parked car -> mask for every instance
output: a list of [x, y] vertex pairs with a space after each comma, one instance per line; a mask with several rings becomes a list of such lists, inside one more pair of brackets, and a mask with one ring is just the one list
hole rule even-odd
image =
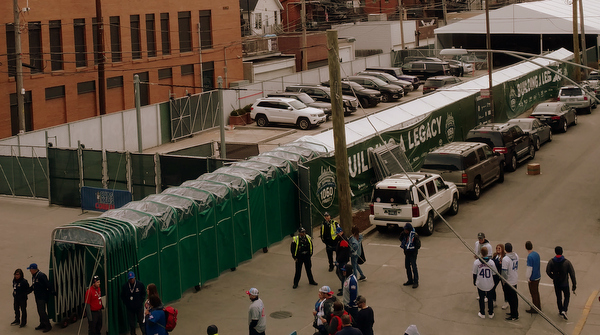
[[[319, 85], [305, 85], [299, 84], [286, 87], [286, 92], [302, 92], [307, 94], [315, 100], [320, 101], [331, 103], [331, 97], [330, 88]], [[344, 107], [344, 113], [348, 115], [356, 111], [358, 106], [358, 99], [353, 96], [345, 95], [342, 96]]]
[[271, 123], [292, 124], [297, 125], [300, 129], [304, 130], [317, 126], [326, 121], [325, 113], [319, 109], [307, 106], [303, 103], [293, 98], [260, 98], [251, 106], [251, 118], [256, 121], [258, 126], [264, 127]]
[[[370, 89], [365, 88], [359, 84], [349, 81], [341, 81], [342, 94], [350, 96], [355, 96], [359, 99], [360, 103], [363, 108], [374, 107], [381, 101], [381, 92], [376, 90]], [[321, 84], [326, 87], [329, 87], [329, 81], [326, 81]]]
[[476, 55], [472, 54], [468, 55], [465, 55], [461, 56], [459, 60], [465, 63], [469, 63], [474, 65], [477, 70], [486, 69], [487, 67], [487, 59], [485, 58], [480, 58]]
[[501, 184], [504, 180], [504, 156], [498, 153], [494, 153], [490, 147], [484, 143], [470, 142], [453, 142], [445, 145], [430, 152], [425, 156], [423, 164], [421, 168], [421, 172], [439, 173], [446, 181], [454, 182], [461, 194], [468, 194], [475, 200], [479, 199], [483, 188], [487, 187], [497, 181]]
[[467, 134], [466, 141], [471, 142], [482, 142], [488, 144], [494, 152], [500, 153], [504, 155], [505, 167], [506, 171], [515, 171], [518, 163], [522, 162], [529, 158], [532, 159], [535, 157], [535, 147], [530, 136], [523, 131], [518, 125], [513, 125], [506, 123], [492, 123], [478, 126], [470, 130]]
[[591, 114], [592, 104], [592, 99], [591, 95], [583, 90], [577, 86], [565, 86], [560, 88], [557, 100], [564, 103], [569, 106], [579, 110], [585, 111], [587, 114]]
[[420, 80], [425, 80], [430, 77], [437, 76], [447, 75], [451, 75], [449, 63], [445, 62], [423, 61], [417, 61], [404, 64], [402, 68], [403, 72], [407, 74], [418, 76]]
[[591, 71], [588, 76], [588, 80], [600, 80], [600, 73], [597, 71]]
[[535, 118], [548, 125], [552, 128], [553, 131], [559, 131], [566, 132], [569, 125], [577, 125], [577, 116], [575, 108], [572, 107], [562, 102], [550, 102], [548, 103], [541, 103], [536, 106], [530, 116], [531, 118]]
[[357, 83], [365, 88], [377, 90], [381, 92], [381, 101], [386, 102], [397, 101], [405, 94], [401, 86], [386, 83], [386, 82], [378, 78], [369, 76], [349, 76], [344, 78], [343, 77], [343, 81], [351, 81]]
[[459, 194], [457, 187], [453, 183], [445, 181], [439, 174], [412, 172], [405, 174], [397, 174], [389, 177], [377, 183], [373, 191], [370, 219], [370, 223], [376, 226], [380, 232], [386, 232], [388, 227], [402, 227], [407, 223], [411, 223], [413, 227], [420, 228], [422, 235], [431, 235], [434, 230], [434, 220], [438, 214], [442, 214], [447, 211], [452, 215], [458, 213], [459, 206], [458, 202]]
[[552, 141], [552, 131], [550, 126], [546, 124], [541, 122], [535, 118], [515, 118], [507, 121], [507, 123], [517, 125], [526, 133], [530, 135], [533, 140], [535, 149], [539, 151], [541, 144]]
[[423, 94], [429, 93], [434, 91], [442, 87], [448, 86], [456, 84], [461, 83], [461, 81], [458, 77], [454, 76], [434, 76], [436, 77], [431, 77], [427, 79], [423, 85]]
[[413, 86], [410, 82], [403, 80], [397, 78], [389, 74], [384, 72], [370, 71], [361, 71], [355, 75], [362, 76], [372, 76], [380, 79], [384, 81], [389, 84], [397, 85], [402, 87], [405, 95], [409, 92], [414, 90]]
[[445, 60], [436, 57], [422, 56], [408, 56], [404, 58], [404, 63], [416, 62], [420, 61], [437, 62], [447, 62], [450, 68], [450, 75], [453, 75], [459, 77], [464, 73], [464, 71], [461, 65]]
[[464, 76], [465, 73], [473, 73], [474, 69], [473, 65], [469, 63], [467, 63], [457, 60], [446, 60], [451, 66], [455, 66], [459, 69], [459, 73], [458, 77]]
[[318, 101], [315, 100], [305, 93], [299, 92], [278, 92], [276, 93], [269, 93], [266, 97], [278, 97], [293, 98], [304, 103], [305, 105], [323, 110], [329, 120], [332, 113], [331, 103]]
[[420, 79], [416, 76], [405, 74], [403, 73], [401, 68], [397, 67], [367, 67], [364, 71], [369, 71], [382, 72], [390, 74], [399, 79], [411, 82], [415, 90], [421, 85]]

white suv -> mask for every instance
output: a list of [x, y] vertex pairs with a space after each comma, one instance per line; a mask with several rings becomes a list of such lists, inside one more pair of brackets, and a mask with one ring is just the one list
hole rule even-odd
[[303, 130], [309, 129], [314, 126], [317, 126], [326, 121], [326, 116], [323, 110], [306, 106], [305, 104], [295, 99], [289, 98], [260, 98], [251, 106], [251, 118], [256, 121], [257, 125], [262, 127], [266, 126], [270, 123], [279, 123], [294, 124]]
[[387, 231], [388, 226], [394, 226], [403, 227], [406, 223], [410, 223], [416, 228], [421, 227], [421, 235], [431, 235], [434, 230], [434, 220], [438, 214], [442, 214], [448, 211], [452, 216], [458, 212], [459, 206], [458, 202], [459, 192], [455, 184], [444, 180], [439, 174], [411, 172], [406, 174], [397, 174], [389, 177], [377, 183], [373, 192], [370, 220], [371, 224], [376, 225], [380, 232]]
[[591, 109], [594, 107], [592, 103], [593, 99], [590, 94], [586, 92], [579, 87], [575, 86], [565, 86], [560, 88], [557, 100], [564, 103], [568, 106], [576, 109], [577, 110], [582, 110], [589, 114], [591, 113]]

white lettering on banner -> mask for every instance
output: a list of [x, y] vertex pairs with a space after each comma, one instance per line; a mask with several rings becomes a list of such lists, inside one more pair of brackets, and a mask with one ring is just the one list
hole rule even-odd
[[359, 174], [363, 173], [369, 169], [369, 165], [365, 164], [365, 160], [364, 156], [365, 152], [361, 150], [361, 152], [355, 154], [348, 158], [349, 174], [351, 177], [355, 177]]
[[[561, 79], [560, 75], [553, 75], [552, 71], [546, 70], [539, 74], [525, 79], [521, 81], [516, 83], [517, 91], [517, 98], [520, 98], [531, 91], [543, 85], [553, 82], [560, 81]], [[562, 74], [563, 70], [560, 68], [556, 71]]]
[[408, 148], [411, 149], [418, 147], [421, 144], [441, 133], [441, 115], [440, 117], [434, 118], [429, 122], [418, 127], [414, 128], [412, 132], [408, 132], [407, 135]]

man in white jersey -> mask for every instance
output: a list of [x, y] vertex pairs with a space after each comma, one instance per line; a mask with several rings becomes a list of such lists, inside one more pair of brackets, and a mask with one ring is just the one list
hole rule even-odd
[[518, 320], [518, 297], [516, 292], [518, 279], [518, 255], [513, 252], [513, 248], [511, 243], [505, 243], [506, 256], [502, 259], [502, 276], [509, 283], [504, 285], [504, 291], [506, 292], [507, 298], [510, 308], [510, 315], [505, 319], [508, 321], [514, 321]]
[[[477, 236], [478, 239], [475, 243], [475, 248], [476, 256], [473, 257], [477, 259], [478, 256], [481, 256], [481, 251], [482, 247], [486, 247], [488, 251], [488, 255], [492, 256], [491, 255], [493, 250], [491, 244], [486, 238], [485, 234], [483, 232], [479, 232]], [[477, 295], [476, 299], [479, 299], [479, 295]], [[486, 298], [485, 303], [488, 299]], [[494, 298], [496, 297], [491, 297]]]
[[249, 331], [249, 335], [265, 335], [266, 325], [266, 317], [264, 309], [264, 305], [262, 301], [259, 297], [259, 292], [257, 288], [252, 288], [246, 292], [252, 302], [249, 308], [248, 315]]
[[[483, 262], [479, 259], [475, 259], [473, 266], [473, 283], [477, 288], [479, 296], [479, 310], [478, 317], [485, 319], [485, 300], [488, 304], [488, 315], [490, 319], [494, 317], [493, 304], [493, 298], [487, 296], [494, 287], [493, 273], [492, 269], [497, 271], [494, 263], [488, 256], [488, 252], [487, 247], [482, 247], [480, 250], [481, 256], [485, 262]], [[484, 298], [488, 297], [488, 300]]]

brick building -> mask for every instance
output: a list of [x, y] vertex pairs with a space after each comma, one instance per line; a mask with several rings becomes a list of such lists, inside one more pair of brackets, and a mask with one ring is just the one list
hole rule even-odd
[[[194, 2], [178, 0], [163, 1], [149, 0], [118, 1], [112, 0], [83, 1], [67, 0], [56, 2], [30, 2], [27, 10], [25, 0], [20, 0], [20, 25], [25, 95], [26, 131], [35, 130], [100, 115], [97, 65], [99, 44], [96, 37], [96, 3], [101, 3], [103, 20], [106, 90], [106, 113], [135, 108], [133, 81], [134, 74], [139, 74], [142, 81], [152, 83], [140, 87], [142, 106], [168, 100], [170, 96], [180, 97], [187, 93], [194, 94], [217, 86], [216, 77], [223, 76], [225, 88], [231, 82], [243, 79], [239, 0], [201, 1]], [[0, 139], [18, 133], [18, 119], [15, 74], [16, 69], [14, 23], [12, 0], [0, 0], [1, 7], [7, 9], [0, 14], [0, 121]]]

